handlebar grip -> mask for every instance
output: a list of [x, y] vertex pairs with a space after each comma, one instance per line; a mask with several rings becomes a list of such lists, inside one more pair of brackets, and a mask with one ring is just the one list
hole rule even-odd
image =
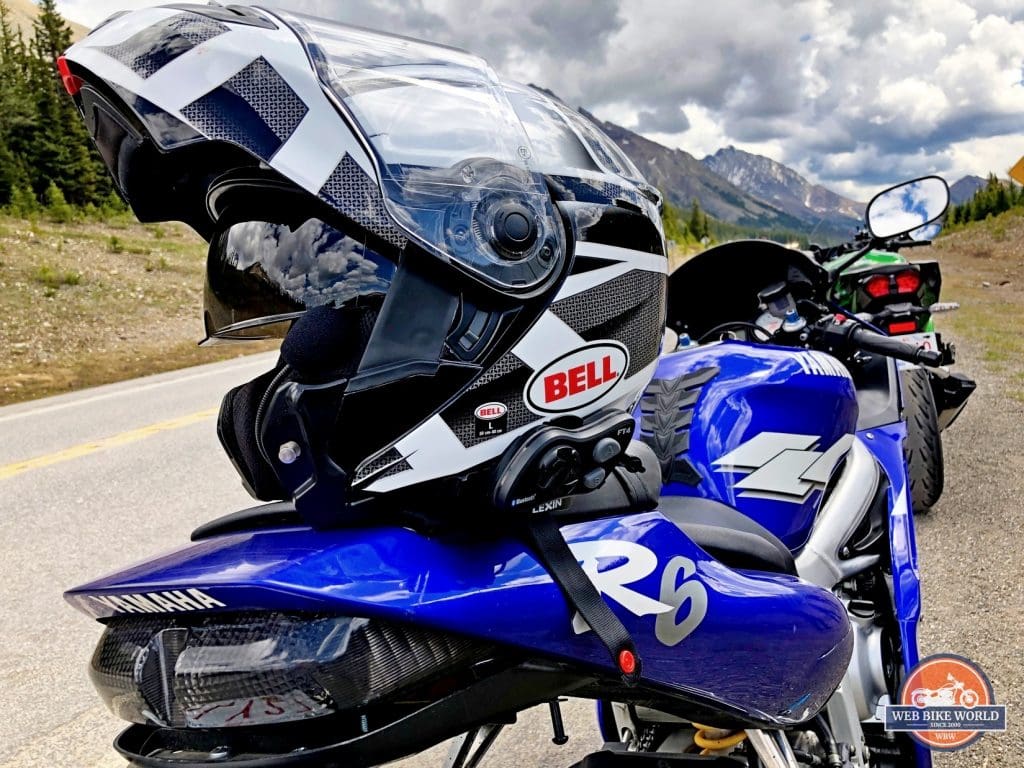
[[942, 354], [937, 351], [923, 349], [901, 341], [895, 338], [884, 336], [862, 327], [855, 327], [850, 333], [848, 338], [855, 347], [868, 352], [873, 352], [909, 362], [932, 367], [939, 367], [942, 363]]

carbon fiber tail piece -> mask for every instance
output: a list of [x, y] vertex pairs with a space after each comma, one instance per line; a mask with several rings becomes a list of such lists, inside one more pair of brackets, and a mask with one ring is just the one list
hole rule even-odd
[[216, 728], [263, 725], [309, 719], [366, 706], [421, 685], [488, 655], [491, 647], [462, 637], [372, 620], [339, 616], [249, 613], [206, 618], [189, 626], [177, 626], [166, 618], [134, 617], [109, 624], [96, 650], [90, 671], [94, 685], [115, 714], [128, 721], [191, 728]]

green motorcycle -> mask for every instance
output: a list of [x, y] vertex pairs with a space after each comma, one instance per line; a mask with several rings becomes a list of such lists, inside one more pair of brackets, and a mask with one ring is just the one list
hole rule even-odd
[[853, 255], [865, 245], [870, 236], [862, 231], [851, 242], [829, 248], [810, 246], [817, 260], [836, 276], [831, 298], [836, 312], [844, 312], [877, 331], [940, 353], [945, 368], [935, 369], [906, 365], [901, 368], [908, 432], [904, 447], [908, 465], [914, 512], [926, 512], [940, 499], [944, 485], [944, 465], [941, 434], [958, 416], [977, 385], [965, 375], [947, 370], [955, 361], [955, 347], [944, 341], [934, 326], [933, 313], [956, 309], [958, 304], [939, 302], [942, 279], [939, 264], [935, 260], [909, 262], [900, 251], [928, 246], [939, 229], [938, 225], [930, 225], [921, 231], [894, 238], [860, 256]]

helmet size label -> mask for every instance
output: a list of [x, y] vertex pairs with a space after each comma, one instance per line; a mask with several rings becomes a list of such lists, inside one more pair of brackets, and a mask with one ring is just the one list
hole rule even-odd
[[553, 361], [535, 373], [528, 383], [524, 394], [528, 406], [535, 411], [545, 413], [564, 413], [588, 406], [608, 394], [625, 375], [629, 364], [629, 353], [624, 345], [612, 341], [598, 341], [573, 351]]
[[496, 402], [489, 402], [479, 406], [474, 410], [476, 438], [485, 438], [500, 435], [507, 431], [508, 417], [508, 408], [504, 403]]

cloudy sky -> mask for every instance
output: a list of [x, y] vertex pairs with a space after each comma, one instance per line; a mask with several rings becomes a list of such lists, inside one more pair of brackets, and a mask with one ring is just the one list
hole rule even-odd
[[[265, 3], [466, 48], [486, 57], [504, 76], [549, 87], [570, 103], [700, 157], [728, 144], [775, 158], [841, 193], [865, 200], [874, 189], [913, 175], [936, 172], [953, 181], [968, 173], [1005, 172], [1024, 152], [1024, 0], [878, 0], [860, 3], [820, 0], [476, 0], [279, 0]], [[117, 9], [159, 4], [145, 0], [57, 0], [66, 17], [90, 26]]]

